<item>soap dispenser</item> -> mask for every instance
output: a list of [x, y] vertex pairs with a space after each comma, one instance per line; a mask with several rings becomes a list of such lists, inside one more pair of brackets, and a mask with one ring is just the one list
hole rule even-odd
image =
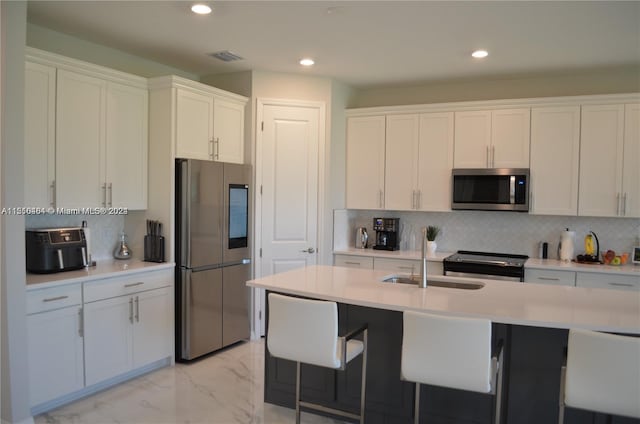
[[130, 259], [132, 256], [132, 252], [127, 243], [127, 237], [123, 230], [120, 235], [120, 240], [117, 245], [114, 251], [114, 259]]

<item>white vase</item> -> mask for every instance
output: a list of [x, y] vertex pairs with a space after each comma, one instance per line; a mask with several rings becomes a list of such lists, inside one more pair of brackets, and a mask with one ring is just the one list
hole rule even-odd
[[427, 241], [427, 254], [431, 256], [435, 255], [436, 249], [437, 249], [437, 245], [435, 241]]

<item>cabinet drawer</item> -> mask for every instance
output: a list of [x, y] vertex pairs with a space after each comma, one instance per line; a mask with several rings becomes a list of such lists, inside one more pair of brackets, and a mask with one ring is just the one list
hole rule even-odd
[[145, 272], [123, 277], [119, 277], [87, 282], [83, 283], [84, 291], [84, 301], [85, 303], [139, 292], [172, 285], [173, 277], [173, 270], [161, 270], [159, 271]]
[[402, 273], [416, 274], [420, 273], [420, 262], [413, 260], [390, 259], [382, 258], [374, 258], [374, 270], [388, 270], [397, 272]]
[[27, 301], [27, 314], [37, 313], [82, 304], [82, 293], [80, 284], [62, 286], [37, 290], [28, 291], [26, 295]]
[[576, 284], [578, 287], [599, 288], [625, 290], [631, 290], [640, 291], [640, 276], [622, 275], [617, 275], [598, 273], [593, 273], [577, 272]]
[[368, 269], [373, 269], [373, 258], [369, 257], [358, 256], [344, 255], [334, 255], [334, 265], [337, 266]]
[[525, 269], [525, 282], [531, 283], [566, 286], [575, 286], [576, 273], [571, 271], [542, 270], [538, 269]]

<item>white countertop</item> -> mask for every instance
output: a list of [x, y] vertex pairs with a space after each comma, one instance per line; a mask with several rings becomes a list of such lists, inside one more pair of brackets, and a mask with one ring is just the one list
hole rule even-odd
[[478, 290], [468, 290], [434, 287], [423, 289], [412, 285], [383, 283], [379, 281], [389, 275], [389, 271], [326, 266], [312, 266], [249, 281], [247, 285], [279, 292], [381, 309], [401, 311], [410, 310], [439, 313], [449, 315], [486, 318], [498, 323], [554, 328], [579, 328], [633, 334], [640, 334], [640, 292], [572, 287], [563, 287], [492, 280], [473, 279], [435, 275], [429, 278], [444, 281], [460, 281], [481, 282], [486, 285]]
[[[567, 262], [554, 259], [546, 259], [528, 258], [525, 264], [525, 269], [538, 269], [600, 273], [610, 274], [640, 276], [640, 265], [635, 265], [631, 263], [617, 266], [598, 264], [584, 264], [573, 262]], [[397, 259], [422, 260], [421, 251], [408, 251], [404, 250], [390, 251], [367, 249], [348, 248], [343, 250], [334, 250], [332, 254], [373, 257], [377, 257]], [[430, 261], [441, 261], [448, 256], [456, 252], [443, 252], [437, 251], [435, 255], [426, 257]]]
[[27, 273], [26, 278], [27, 290], [33, 290], [80, 282], [84, 282], [111, 277], [124, 276], [142, 272], [146, 272], [164, 269], [171, 269], [175, 267], [175, 263], [170, 262], [164, 263], [145, 262], [137, 259], [119, 260], [111, 259], [113, 260], [106, 260], [98, 261], [96, 266], [78, 270], [47, 274], [39, 274]]

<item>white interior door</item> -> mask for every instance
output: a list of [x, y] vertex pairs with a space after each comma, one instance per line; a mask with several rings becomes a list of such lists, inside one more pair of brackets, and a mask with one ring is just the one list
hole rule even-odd
[[[259, 196], [256, 220], [258, 224], [256, 277], [261, 277], [317, 263], [318, 239], [319, 158], [320, 136], [324, 123], [324, 106], [320, 104], [304, 105], [258, 103], [258, 127], [256, 157], [256, 177]], [[253, 326], [260, 335], [264, 335], [264, 313], [264, 291], [260, 290], [256, 297], [260, 322]]]

